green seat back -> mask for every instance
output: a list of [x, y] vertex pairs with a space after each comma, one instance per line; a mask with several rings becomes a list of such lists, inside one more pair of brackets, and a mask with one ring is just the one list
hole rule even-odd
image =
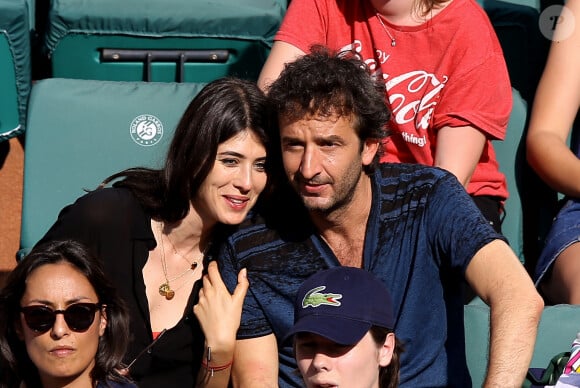
[[28, 119], [28, 128], [25, 139], [24, 181], [22, 211], [21, 248], [25, 250], [33, 246], [55, 221], [60, 209], [85, 193], [83, 189], [93, 189], [106, 177], [126, 168], [138, 166], [160, 167], [178, 121], [191, 100], [204, 84], [97, 81], [66, 79], [46, 79], [35, 83], [31, 94]]
[[546, 306], [544, 310], [538, 331], [534, 353], [530, 366], [536, 368], [546, 368], [551, 359], [559, 353], [571, 350], [571, 345], [577, 334], [580, 330], [580, 305], [563, 305]]
[[[530, 366], [536, 368], [546, 368], [553, 357], [562, 352], [569, 351], [572, 343], [580, 329], [580, 305], [556, 305], [545, 307], [542, 314], [532, 360]], [[475, 301], [465, 306], [464, 314], [465, 326], [466, 353], [468, 366], [472, 379], [473, 387], [481, 387], [485, 377], [489, 351], [489, 308], [479, 298]], [[517, 357], [515, 351], [513, 357]]]
[[467, 363], [474, 388], [480, 388], [484, 380], [487, 368], [489, 348], [489, 308], [478, 298], [474, 299], [480, 303], [471, 302], [464, 307], [465, 342]]
[[539, 0], [504, 0], [510, 3], [531, 7], [537, 10], [541, 10], [541, 1]]
[[[269, 51], [285, 10], [285, 5], [279, 0], [163, 0], [104, 0], [89, 2], [82, 0], [52, 0], [49, 12], [45, 49], [50, 56], [54, 77], [135, 81], [145, 80], [169, 82], [180, 80], [187, 82], [207, 82], [227, 75], [256, 80]], [[225, 50], [228, 54], [225, 60], [186, 61], [181, 72], [176, 64], [177, 60], [153, 58], [149, 68], [141, 62], [124, 59], [109, 61], [102, 56], [103, 49], [122, 50], [133, 49], [145, 52], [156, 50], [180, 52], [184, 50]], [[149, 79], [144, 78], [145, 72], [149, 72]]]
[[24, 0], [0, 0], [0, 141], [6, 140], [23, 132], [25, 127], [26, 108], [31, 82], [31, 55], [28, 6]]
[[493, 143], [500, 170], [505, 174], [507, 181], [509, 193], [509, 197], [505, 203], [505, 218], [502, 224], [502, 231], [508, 240], [510, 245], [523, 264], [524, 260], [523, 214], [519, 188], [520, 178], [520, 174], [523, 170], [523, 164], [525, 161], [524, 149], [525, 145], [524, 130], [526, 125], [527, 113], [527, 106], [525, 102], [521, 97], [517, 90], [512, 89], [513, 101], [513, 105], [511, 114], [505, 139], [502, 141], [494, 141]]

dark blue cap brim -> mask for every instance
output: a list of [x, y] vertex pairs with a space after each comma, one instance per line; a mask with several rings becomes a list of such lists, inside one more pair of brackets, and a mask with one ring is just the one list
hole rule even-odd
[[301, 332], [317, 334], [341, 345], [354, 345], [359, 342], [370, 329], [373, 323], [354, 320], [338, 316], [334, 316], [314, 314], [301, 317], [299, 320], [286, 335], [281, 344], [286, 344], [291, 341], [294, 335]]

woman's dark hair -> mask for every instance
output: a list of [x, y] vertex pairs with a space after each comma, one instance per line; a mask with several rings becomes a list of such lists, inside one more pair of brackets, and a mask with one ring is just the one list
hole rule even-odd
[[129, 340], [129, 317], [124, 302], [118, 297], [115, 289], [106, 277], [98, 260], [90, 254], [86, 248], [78, 242], [68, 240], [64, 241], [55, 241], [36, 246], [15, 268], [7, 278], [5, 286], [0, 292], [0, 371], [0, 387], [5, 388], [18, 387], [23, 380], [28, 387], [41, 387], [38, 370], [29, 357], [24, 342], [18, 338], [15, 325], [19, 324], [20, 304], [26, 289], [26, 281], [33, 271], [47, 264], [67, 263], [83, 274], [92, 286], [98, 297], [98, 302], [106, 307], [107, 326], [103, 335], [100, 339], [95, 359], [95, 365], [91, 373], [92, 381], [127, 381], [118, 371], [122, 368], [122, 362]]
[[[380, 368], [379, 375], [379, 388], [397, 388], [399, 384], [400, 357], [404, 349], [402, 342], [395, 336], [395, 347], [391, 362], [388, 366]], [[370, 332], [373, 339], [378, 345], [384, 344], [388, 334], [393, 332], [393, 330], [378, 326], [371, 326]]]
[[[268, 96], [278, 117], [291, 121], [297, 120], [309, 115], [329, 116], [335, 114], [339, 116], [353, 116], [354, 126], [363, 147], [363, 142], [370, 138], [380, 140], [387, 136], [387, 124], [390, 118], [390, 112], [385, 103], [385, 85], [380, 81], [372, 78], [365, 63], [357, 59], [355, 55], [347, 55], [347, 52], [336, 53], [323, 46], [316, 45], [311, 48], [311, 53], [303, 56], [292, 62], [286, 64], [278, 79], [271, 84], [267, 90]], [[372, 164], [364, 172], [371, 173], [378, 163], [382, 148], [380, 147]]]
[[117, 187], [129, 188], [152, 218], [168, 222], [177, 222], [188, 214], [190, 201], [194, 201], [200, 186], [213, 167], [219, 145], [244, 131], [250, 131], [268, 148], [272, 120], [266, 97], [254, 82], [235, 78], [227, 77], [212, 82], [205, 86], [191, 102], [180, 119], [167, 154], [164, 167], [160, 170], [144, 168], [132, 168], [110, 176], [102, 183], [101, 187], [118, 178], [125, 178], [113, 184]]

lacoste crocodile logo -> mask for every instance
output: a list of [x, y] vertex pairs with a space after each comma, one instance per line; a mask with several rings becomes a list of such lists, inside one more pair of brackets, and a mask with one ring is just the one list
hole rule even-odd
[[321, 293], [327, 286], [319, 286], [307, 292], [302, 302], [302, 308], [311, 307], [318, 307], [322, 305], [335, 306], [337, 307], [341, 305], [339, 299], [343, 298], [341, 294], [327, 293]]

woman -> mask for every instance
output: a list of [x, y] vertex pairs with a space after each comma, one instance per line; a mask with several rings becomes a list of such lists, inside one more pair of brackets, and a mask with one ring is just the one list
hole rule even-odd
[[[195, 385], [225, 387], [228, 382], [243, 299], [248, 286], [244, 270], [239, 275], [239, 285], [232, 296], [223, 284], [215, 263], [211, 263], [212, 247], [229, 226], [241, 223], [266, 185], [266, 154], [270, 116], [265, 97], [253, 82], [227, 78], [210, 82], [190, 103], [177, 127], [163, 168], [159, 170], [136, 168], [117, 173], [106, 180], [101, 186], [118, 179], [111, 187], [98, 189], [78, 199], [74, 204], [63, 209], [56, 222], [42, 240], [73, 238], [84, 242], [103, 259], [106, 272], [129, 305], [131, 320], [131, 340], [125, 361], [128, 365], [127, 373], [142, 387], [178, 386], [190, 387]], [[207, 275], [202, 278], [202, 272], [207, 270]]]
[[300, 372], [308, 388], [323, 386], [338, 386], [368, 388], [394, 388], [398, 386], [399, 378], [399, 363], [400, 355], [403, 350], [402, 344], [396, 339], [393, 330], [394, 326], [393, 309], [390, 293], [384, 285], [368, 271], [358, 268], [341, 266], [321, 271], [313, 275], [304, 282], [299, 289], [295, 303], [295, 323], [284, 341], [294, 338], [294, 350]]
[[325, 45], [333, 51], [356, 55], [367, 64], [376, 78], [384, 81], [386, 102], [393, 113], [389, 128], [392, 135], [383, 142], [384, 150], [381, 161], [425, 164], [443, 168], [453, 173], [466, 189], [487, 219], [497, 231], [501, 231], [501, 204], [508, 196], [505, 176], [500, 172], [491, 140], [504, 138], [512, 103], [510, 83], [502, 51], [494, 31], [483, 9], [474, 0], [292, 0], [277, 34], [270, 54], [261, 72], [258, 83], [264, 89], [277, 78], [286, 63], [310, 51], [313, 44]]
[[580, 138], [576, 132], [572, 137], [574, 142], [571, 148], [566, 144], [580, 107], [580, 0], [568, 0], [566, 4], [560, 22], [556, 26], [546, 66], [538, 87], [527, 136], [527, 159], [538, 175], [556, 190], [566, 195], [566, 201], [556, 218], [546, 239], [545, 246], [538, 260], [536, 271], [536, 284], [548, 302], [552, 304], [566, 303], [571, 304], [580, 304], [580, 217]]
[[0, 296], [0, 343], [1, 355], [0, 386], [5, 388], [16, 387], [41, 387], [45, 388], [70, 387], [136, 387], [118, 372], [123, 368], [121, 362], [128, 342], [129, 328], [127, 310], [111, 284], [106, 278], [98, 262], [81, 244], [69, 240], [36, 247], [10, 274]]

